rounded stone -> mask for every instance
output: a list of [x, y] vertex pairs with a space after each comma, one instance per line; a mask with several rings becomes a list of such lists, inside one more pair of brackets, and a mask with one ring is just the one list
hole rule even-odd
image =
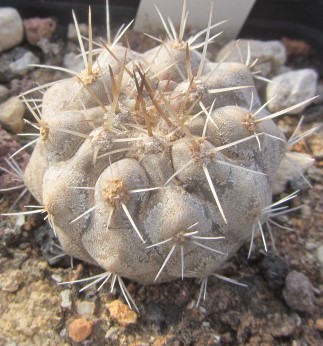
[[75, 342], [81, 342], [85, 340], [91, 335], [93, 328], [93, 324], [92, 322], [82, 318], [78, 318], [71, 322], [68, 328], [68, 334], [71, 339]]
[[266, 76], [272, 75], [276, 71], [286, 62], [286, 50], [283, 44], [279, 41], [265, 41], [244, 39], [240, 39], [239, 42], [234, 41], [230, 42], [220, 50], [216, 58], [216, 61], [220, 61], [230, 52], [224, 61], [229, 62], [247, 62], [248, 52], [249, 50], [250, 52], [249, 64], [253, 63], [257, 58], [257, 63], [254, 68], [256, 70], [261, 70], [261, 75]]
[[0, 123], [6, 128], [13, 132], [18, 133], [23, 129], [24, 125], [23, 117], [25, 112], [25, 107], [21, 100], [17, 97], [13, 96], [6, 101], [0, 105]]
[[[291, 71], [277, 76], [272, 79], [272, 83], [267, 83], [266, 95], [267, 101], [271, 100], [268, 105], [269, 111], [276, 112], [286, 109], [316, 96], [318, 75], [316, 71], [312, 69], [303, 69], [301, 70]], [[295, 109], [289, 111], [290, 114], [299, 114], [311, 103], [309, 102]]]
[[13, 47], [21, 43], [23, 39], [23, 23], [21, 18], [18, 12], [15, 8], [7, 7], [3, 7], [5, 8], [0, 8], [0, 52], [4, 51]]

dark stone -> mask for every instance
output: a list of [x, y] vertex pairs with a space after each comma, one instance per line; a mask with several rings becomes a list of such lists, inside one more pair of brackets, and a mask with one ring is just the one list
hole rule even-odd
[[267, 283], [269, 287], [273, 292], [277, 296], [281, 296], [285, 281], [288, 271], [288, 264], [284, 260], [277, 256], [273, 254], [268, 254], [261, 262], [259, 267], [259, 271], [261, 275]]

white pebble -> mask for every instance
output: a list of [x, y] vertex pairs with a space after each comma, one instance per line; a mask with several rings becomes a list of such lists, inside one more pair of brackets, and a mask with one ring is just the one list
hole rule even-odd
[[17, 10], [13, 8], [7, 7], [3, 7], [5, 8], [0, 8], [0, 52], [4, 51], [17, 45], [21, 43], [23, 39], [23, 23], [21, 18]]
[[[67, 37], [69, 40], [73, 40], [77, 41], [78, 40], [76, 28], [74, 24], [72, 23], [71, 22], [68, 26]], [[86, 36], [88, 36], [88, 25], [83, 23], [78, 24], [81, 35]]]
[[[266, 95], [267, 101], [274, 97], [275, 97], [268, 105], [269, 110], [272, 112], [280, 111], [316, 96], [318, 75], [313, 69], [301, 69], [303, 70], [291, 71], [272, 78], [272, 83], [267, 84]], [[308, 103], [289, 112], [291, 114], [299, 114], [311, 103]]]
[[67, 289], [60, 292], [61, 300], [62, 298], [61, 307], [64, 309], [70, 310], [72, 307], [72, 293], [70, 289]]
[[83, 317], [90, 318], [93, 316], [95, 308], [95, 303], [87, 301], [81, 301], [76, 304], [76, 310], [77, 314]]
[[[229, 43], [221, 49], [216, 58], [218, 62], [225, 57], [228, 52], [231, 53], [225, 58], [225, 62], [237, 62], [246, 64], [248, 55], [248, 50], [250, 49], [249, 65], [253, 63], [257, 58], [257, 62], [253, 69], [261, 72], [260, 76], [267, 76], [276, 74], [276, 71], [282, 67], [286, 60], [286, 50], [283, 44], [279, 41], [267, 41], [253, 40], [241, 39], [239, 42], [233, 41]], [[231, 48], [235, 46], [235, 48]]]
[[15, 61], [11, 63], [10, 64], [10, 68], [13, 73], [21, 75], [24, 75], [28, 70], [33, 69], [33, 67], [28, 65], [33, 64], [39, 64], [39, 58], [32, 53], [33, 52], [27, 51], [22, 57]]
[[57, 274], [54, 274], [51, 276], [54, 281], [58, 283], [62, 282], [62, 277], [61, 276]]
[[6, 101], [0, 104], [0, 124], [11, 131], [18, 133], [23, 129], [24, 125], [23, 116], [25, 111], [25, 107], [21, 100], [15, 96], [10, 98]]

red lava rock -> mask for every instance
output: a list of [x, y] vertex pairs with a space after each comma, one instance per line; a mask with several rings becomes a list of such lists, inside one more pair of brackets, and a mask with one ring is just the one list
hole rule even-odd
[[26, 38], [28, 42], [32, 45], [36, 45], [38, 41], [42, 38], [45, 38], [50, 39], [52, 35], [56, 28], [56, 22], [51, 18], [40, 18], [34, 17], [36, 18], [32, 18], [24, 20], [24, 25]]
[[130, 309], [127, 305], [123, 303], [119, 300], [115, 300], [113, 301], [107, 305], [110, 312], [111, 317], [116, 320], [117, 320], [120, 325], [125, 326], [136, 323], [137, 319], [137, 313]]
[[93, 329], [93, 322], [89, 321], [85, 319], [79, 318], [71, 322], [68, 328], [69, 337], [75, 342], [81, 342], [88, 338], [91, 334]]
[[300, 272], [293, 270], [287, 275], [285, 283], [285, 287], [283, 291], [283, 296], [287, 304], [291, 309], [304, 312], [311, 313], [315, 310], [315, 298], [314, 294], [313, 287], [307, 276]]
[[286, 37], [283, 37], [281, 41], [285, 46], [287, 51], [287, 55], [290, 56], [300, 56], [307, 57], [309, 53], [310, 49], [310, 46], [305, 42], [301, 40], [296, 40], [290, 39]]

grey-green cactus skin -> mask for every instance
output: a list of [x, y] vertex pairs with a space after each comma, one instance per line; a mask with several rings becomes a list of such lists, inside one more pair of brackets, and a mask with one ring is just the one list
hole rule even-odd
[[262, 210], [272, 203], [272, 182], [286, 149], [286, 142], [282, 133], [261, 106], [251, 73], [245, 65], [237, 63], [203, 61], [202, 54], [184, 45], [169, 40], [142, 54], [117, 45], [103, 49], [93, 67], [74, 77], [60, 81], [46, 91], [43, 98], [41, 118], [41, 134], [25, 173], [25, 184], [46, 211], [63, 248], [67, 254], [98, 266], [109, 272], [146, 284], [169, 281], [182, 277], [204, 278], [218, 270], [242, 245], [251, 240], [253, 227], [259, 220], [264, 224], [267, 216]]

